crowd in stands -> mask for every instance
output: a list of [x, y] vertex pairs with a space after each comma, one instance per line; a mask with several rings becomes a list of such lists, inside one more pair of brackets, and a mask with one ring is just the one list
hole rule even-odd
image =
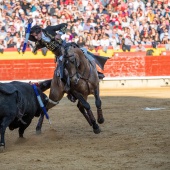
[[[102, 45], [103, 51], [107, 51], [108, 47], [111, 46], [116, 50], [121, 49], [124, 51], [130, 51], [132, 45], [136, 45], [136, 51], [145, 51], [145, 45], [151, 45], [154, 49], [160, 44], [165, 44], [166, 50], [170, 50], [170, 0], [0, 0], [0, 53], [3, 53], [6, 48], [16, 48], [20, 53], [25, 36], [25, 27], [27, 27], [29, 18], [33, 18], [32, 26], [37, 24], [44, 28], [50, 25], [56, 25], [67, 21], [68, 25], [66, 33], [62, 35], [62, 39], [68, 42], [76, 42], [81, 47], [85, 46], [91, 49], [98, 49], [98, 47]], [[30, 48], [34, 45], [30, 41]]]

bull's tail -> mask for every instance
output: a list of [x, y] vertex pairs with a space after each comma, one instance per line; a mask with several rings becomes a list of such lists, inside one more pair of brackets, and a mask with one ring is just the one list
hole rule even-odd
[[17, 92], [17, 99], [16, 103], [17, 101], [17, 106], [18, 110], [17, 115], [18, 121], [21, 121], [22, 124], [27, 124], [26, 121], [25, 123], [23, 119], [22, 119], [24, 115], [24, 102], [22, 96], [22, 95], [18, 90]]

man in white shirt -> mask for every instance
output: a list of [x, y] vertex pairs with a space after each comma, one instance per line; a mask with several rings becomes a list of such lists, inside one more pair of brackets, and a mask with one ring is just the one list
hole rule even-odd
[[104, 34], [102, 39], [100, 40], [100, 44], [103, 48], [103, 51], [106, 52], [107, 52], [108, 46], [110, 45], [109, 36], [108, 34]]

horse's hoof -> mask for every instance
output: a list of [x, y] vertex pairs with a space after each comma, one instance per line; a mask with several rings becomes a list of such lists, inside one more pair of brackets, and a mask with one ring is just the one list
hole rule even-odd
[[0, 145], [0, 153], [3, 153], [5, 150], [5, 146], [2, 142]]
[[105, 123], [104, 122], [104, 118], [101, 118], [97, 120], [99, 124]]
[[36, 130], [36, 135], [40, 135], [41, 134], [41, 130]]
[[25, 139], [23, 135], [18, 137], [21, 139]]
[[96, 123], [93, 127], [93, 131], [95, 134], [99, 134], [101, 131], [98, 125]]
[[101, 132], [100, 128], [96, 129], [93, 129], [93, 131], [95, 134], [99, 134]]

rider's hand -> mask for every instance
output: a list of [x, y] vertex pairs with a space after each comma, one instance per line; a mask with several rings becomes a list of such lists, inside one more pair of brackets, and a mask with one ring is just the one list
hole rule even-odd
[[57, 40], [61, 39], [61, 35], [59, 34], [58, 33], [55, 37], [56, 41]]
[[28, 23], [32, 23], [34, 21], [32, 20], [34, 19], [30, 18], [28, 19]]

